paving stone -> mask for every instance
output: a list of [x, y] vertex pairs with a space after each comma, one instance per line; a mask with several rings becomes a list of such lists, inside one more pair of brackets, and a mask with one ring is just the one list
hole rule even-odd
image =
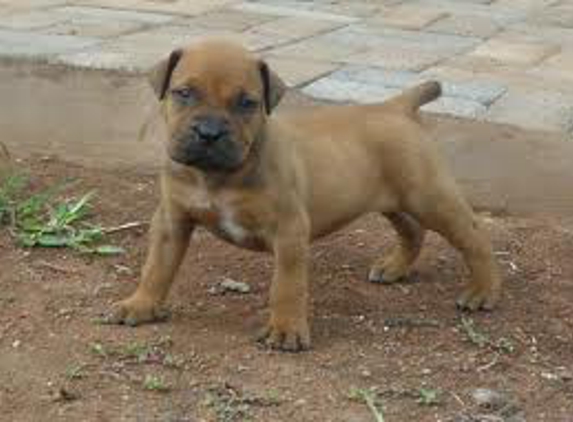
[[66, 54], [59, 56], [59, 60], [70, 65], [90, 68], [107, 69], [120, 69], [128, 71], [137, 71], [146, 70], [174, 49], [205, 38], [209, 36], [218, 36], [224, 38], [235, 39], [237, 34], [233, 32], [220, 30], [210, 30], [198, 27], [170, 26], [158, 29], [127, 35], [79, 52], [71, 54]]
[[464, 98], [443, 96], [437, 100], [422, 107], [423, 111], [450, 115], [472, 119], [480, 119], [484, 117], [488, 108], [479, 102]]
[[426, 79], [435, 79], [441, 82], [444, 94], [451, 97], [461, 98], [477, 102], [485, 106], [490, 105], [508, 91], [508, 86], [501, 81], [496, 81], [494, 77], [487, 79], [482, 79], [476, 78], [475, 74], [461, 71], [456, 69], [438, 66], [439, 67], [433, 67], [425, 71], [420, 74], [421, 78]]
[[387, 88], [380, 85], [374, 86], [353, 80], [345, 80], [327, 77], [318, 80], [302, 89], [304, 93], [313, 97], [327, 100], [344, 102], [348, 101], [366, 104], [371, 103], [381, 102], [399, 93], [399, 89]]
[[274, 55], [282, 57], [293, 58], [327, 61], [340, 62], [353, 54], [365, 51], [368, 47], [351, 44], [337, 44], [322, 38], [318, 37], [297, 42], [284, 46], [272, 49], [270, 52]]
[[258, 34], [250, 32], [237, 32], [231, 31], [180, 25], [168, 25], [123, 36], [92, 48], [77, 53], [62, 55], [59, 59], [63, 62], [71, 65], [83, 67], [93, 67], [101, 69], [121, 69], [129, 71], [137, 71], [148, 68], [175, 48], [184, 46], [207, 38], [216, 37], [236, 42], [254, 51], [270, 47], [286, 40], [282, 37], [269, 35], [262, 37]]
[[528, 71], [528, 74], [540, 77], [547, 80], [555, 79], [563, 81], [573, 82], [573, 50], [565, 51], [546, 60], [534, 68]]
[[358, 1], [333, 3], [334, 2], [324, 2], [324, 4], [320, 2], [311, 2], [315, 4], [314, 10], [341, 15], [357, 17], [369, 17], [376, 13], [383, 7], [399, 3], [403, 0], [378, 0], [376, 1], [368, 1], [362, 2]]
[[532, 73], [537, 68], [535, 67], [528, 71], [521, 69], [502, 67], [492, 70], [482, 71], [484, 70], [473, 67], [466, 68], [450, 66], [447, 62], [433, 67], [423, 72], [423, 74], [442, 80], [448, 80], [464, 82], [469, 81], [479, 82], [481, 84], [492, 84], [514, 92], [520, 92], [528, 90], [554, 90], [562, 93], [566, 95], [573, 95], [573, 84], [564, 83], [564, 79], [552, 78], [547, 78], [540, 74]]
[[383, 42], [381, 46], [364, 52], [348, 56], [344, 61], [350, 63], [369, 65], [381, 67], [393, 70], [409, 70], [420, 71], [436, 63], [448, 55], [447, 53], [443, 53], [430, 51], [422, 47], [414, 45], [398, 45], [390, 44], [384, 45]]
[[212, 12], [191, 18], [187, 17], [173, 22], [173, 24], [182, 25], [197, 25], [208, 28], [237, 31], [242, 31], [269, 21], [277, 20], [277, 16], [263, 14], [251, 13], [235, 10], [228, 10], [224, 9]]
[[373, 85], [382, 85], [388, 88], [405, 89], [403, 88], [421, 83], [428, 80], [438, 80], [442, 85], [443, 95], [447, 97], [458, 98], [488, 106], [507, 91], [507, 87], [502, 84], [490, 81], [477, 81], [467, 76], [463, 78], [458, 75], [428, 71], [420, 73], [405, 71], [394, 72], [372, 67], [360, 66], [346, 66], [333, 73], [330, 77], [334, 79], [359, 81], [364, 84]]
[[66, 53], [97, 45], [102, 40], [84, 37], [64, 36], [13, 31], [8, 30], [0, 30], [0, 56], [17, 56], [37, 58], [47, 58], [53, 55]]
[[431, 24], [426, 28], [426, 31], [482, 38], [488, 38], [498, 32], [503, 28], [503, 24], [490, 17], [458, 14], [452, 14]]
[[[99, 6], [111, 9], [116, 9], [140, 11], [149, 11], [176, 14], [186, 16], [193, 16], [198, 15], [222, 8], [238, 2], [237, 0], [179, 0], [157, 1], [127, 0], [95, 0], [96, 4]], [[74, 3], [86, 5], [90, 6], [94, 4], [94, 0], [74, 0]]]
[[53, 25], [49, 27], [40, 29], [39, 32], [47, 34], [77, 36], [86, 37], [109, 38], [118, 36], [127, 33], [134, 32], [145, 27], [146, 24], [126, 21], [115, 21], [103, 19], [91, 19], [73, 19], [69, 21]]
[[17, 30], [33, 29], [45, 27], [59, 23], [63, 20], [62, 15], [51, 10], [34, 10], [32, 11], [26, 11], [19, 13], [14, 13], [7, 16], [3, 17], [0, 23], [0, 27], [8, 29], [19, 29]]
[[417, 4], [412, 5], [408, 4], [404, 4], [382, 10], [379, 14], [373, 17], [369, 22], [376, 24], [382, 24], [407, 29], [421, 29], [438, 20], [448, 15], [448, 13], [444, 11], [436, 11], [435, 9], [423, 7], [423, 5]]
[[563, 3], [565, 4], [560, 4], [554, 7], [548, 7], [544, 9], [541, 9], [536, 12], [531, 14], [528, 20], [529, 23], [545, 26], [569, 28], [573, 27], [573, 4]]
[[472, 51], [468, 56], [472, 58], [481, 58], [504, 64], [515, 65], [531, 65], [539, 62], [548, 56], [558, 51], [558, 47], [552, 44], [544, 43], [515, 42], [494, 38], [482, 44]]
[[265, 60], [272, 69], [277, 72], [287, 85], [293, 87], [305, 84], [331, 72], [339, 67], [339, 65], [329, 62], [305, 60], [303, 61], [272, 56], [265, 56]]
[[466, 2], [458, 0], [423, 0], [417, 2], [425, 7], [430, 7], [437, 11], [444, 11], [450, 14], [478, 16], [489, 18], [493, 18], [501, 24], [513, 24], [524, 20], [528, 15], [528, 11], [523, 9], [515, 8], [510, 5], [506, 5], [484, 2]]
[[325, 35], [324, 37], [338, 43], [354, 42], [356, 44], [360, 44], [375, 47], [381, 42], [392, 42], [396, 45], [405, 44], [403, 45], [414, 44], [430, 50], [447, 52], [454, 54], [470, 49], [483, 41], [475, 37], [469, 37], [447, 34], [441, 34], [423, 31], [409, 31], [396, 28], [392, 28], [366, 23], [359, 23], [350, 25]]
[[520, 92], [509, 92], [493, 104], [486, 115], [486, 120], [497, 122], [509, 123], [524, 127], [554, 131], [556, 130], [570, 132], [573, 128], [573, 96], [567, 96], [563, 95], [558, 91], [533, 91], [527, 90]]
[[534, 25], [530, 23], [522, 23], [513, 25], [497, 35], [496, 37], [502, 39], [511, 41], [542, 42], [549, 43], [566, 49], [567, 48], [573, 49], [573, 28], [550, 27], [544, 26]]
[[[374, 84], [369, 81], [374, 74], [349, 75], [347, 71], [342, 71], [321, 79], [309, 85], [303, 89], [304, 93], [318, 98], [342, 102], [350, 101], [364, 104], [382, 102], [400, 93], [405, 89], [421, 82], [421, 78], [413, 74], [401, 73], [389, 78], [378, 78]], [[425, 111], [447, 114], [469, 118], [476, 118], [484, 116], [487, 108], [477, 101], [465, 98], [445, 96], [436, 101], [423, 107]]]
[[279, 5], [266, 4], [262, 2], [244, 2], [232, 6], [233, 9], [256, 13], [268, 14], [280, 16], [286, 16], [297, 17], [320, 20], [329, 20], [334, 22], [349, 23], [357, 21], [359, 19], [355, 17], [317, 11], [307, 10], [299, 8], [292, 8]]
[[284, 36], [291, 38], [300, 38], [309, 37], [338, 27], [344, 25], [339, 22], [335, 22], [328, 20], [322, 20], [303, 17], [285, 17], [252, 27], [252, 31], [262, 34], [274, 34]]
[[91, 19], [97, 19], [101, 20], [105, 19], [122, 21], [137, 22], [149, 24], [162, 24], [171, 21], [174, 17], [169, 14], [144, 12], [133, 10], [121, 10], [98, 7], [74, 6], [66, 6], [52, 9], [55, 13], [60, 13], [67, 18], [71, 18], [78, 19], [82, 18]]
[[518, 9], [527, 11], [528, 13], [545, 8], [558, 3], [562, 0], [498, 0], [493, 4], [496, 6], [508, 8]]
[[47, 34], [64, 35], [76, 35], [86, 37], [108, 37], [118, 35], [130, 31], [134, 31], [146, 25], [155, 24], [162, 24], [174, 19], [173, 15], [104, 9], [91, 7], [81, 7], [67, 6], [22, 13], [11, 14], [3, 20], [0, 26], [19, 30], [34, 29]]

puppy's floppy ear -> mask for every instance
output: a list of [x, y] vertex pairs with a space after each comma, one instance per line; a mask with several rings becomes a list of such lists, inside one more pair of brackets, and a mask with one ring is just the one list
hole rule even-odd
[[280, 101], [284, 94], [286, 89], [286, 85], [276, 73], [270, 69], [266, 62], [260, 60], [259, 66], [263, 87], [264, 102], [266, 114], [270, 114]]
[[159, 100], [163, 99], [169, 87], [172, 73], [176, 66], [182, 56], [183, 52], [181, 49], [177, 49], [171, 52], [169, 57], [161, 61], [152, 68], [149, 74], [148, 79], [153, 89]]

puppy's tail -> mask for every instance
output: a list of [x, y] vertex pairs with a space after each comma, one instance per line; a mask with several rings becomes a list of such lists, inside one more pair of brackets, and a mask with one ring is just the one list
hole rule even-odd
[[391, 108], [413, 115], [415, 115], [420, 107], [439, 98], [442, 93], [441, 84], [436, 81], [427, 81], [411, 88], [399, 95], [387, 101], [384, 105]]

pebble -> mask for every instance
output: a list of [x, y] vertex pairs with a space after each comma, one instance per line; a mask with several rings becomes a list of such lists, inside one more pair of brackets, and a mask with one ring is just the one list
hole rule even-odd
[[248, 293], [252, 290], [249, 285], [243, 282], [239, 282], [229, 278], [226, 278], [221, 281], [217, 287], [213, 287], [209, 289], [209, 293], [214, 294], [221, 294], [227, 292], [231, 292], [244, 294]]
[[475, 403], [480, 407], [490, 409], [500, 409], [508, 403], [507, 397], [503, 394], [494, 390], [483, 388], [476, 388], [472, 393], [472, 397]]

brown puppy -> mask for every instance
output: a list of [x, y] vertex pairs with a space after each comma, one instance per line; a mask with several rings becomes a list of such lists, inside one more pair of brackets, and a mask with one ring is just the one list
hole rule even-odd
[[152, 221], [149, 252], [139, 287], [132, 296], [116, 305], [114, 320], [132, 325], [161, 318], [161, 309], [195, 226], [201, 225], [233, 244], [250, 249], [271, 251], [275, 258], [275, 270], [270, 292], [270, 318], [261, 338], [272, 347], [287, 350], [307, 349], [310, 344], [307, 307], [308, 297], [308, 253], [310, 241], [340, 228], [365, 213], [376, 212], [386, 216], [399, 234], [399, 243], [390, 255], [375, 262], [368, 277], [373, 281], [391, 282], [406, 276], [421, 248], [425, 228], [437, 231], [459, 249], [471, 271], [471, 280], [457, 302], [460, 307], [469, 309], [492, 308], [499, 296], [500, 282], [489, 241], [452, 179], [445, 170], [417, 118], [417, 107], [438, 97], [441, 87], [435, 82], [423, 84], [383, 104], [377, 105], [321, 108], [277, 116], [269, 116], [284, 92], [284, 85], [265, 63], [238, 46], [223, 41], [207, 41], [182, 50], [176, 50], [152, 71], [151, 82], [161, 103], [169, 134], [167, 148], [169, 159], [162, 175], [161, 202]]

